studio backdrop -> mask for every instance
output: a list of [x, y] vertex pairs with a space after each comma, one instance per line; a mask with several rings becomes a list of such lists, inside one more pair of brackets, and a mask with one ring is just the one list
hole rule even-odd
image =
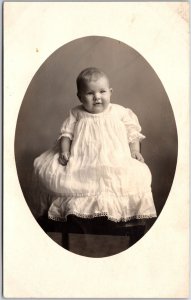
[[31, 184], [34, 159], [54, 144], [58, 136], [61, 125], [71, 108], [79, 104], [79, 101], [76, 95], [76, 78], [80, 71], [87, 67], [94, 66], [103, 70], [108, 76], [110, 80], [110, 85], [113, 89], [112, 99], [111, 103], [116, 103], [132, 109], [138, 117], [140, 123], [142, 128], [142, 132], [146, 137], [141, 146], [141, 151], [145, 160], [151, 171], [152, 175], [152, 187], [155, 205], [159, 216], [166, 201], [173, 182], [176, 167], [177, 155], [177, 136], [176, 125], [172, 108], [167, 95], [159, 78], [147, 60], [133, 48], [117, 40], [105, 37], [97, 36], [88, 36], [73, 41], [57, 49], [42, 65], [31, 80], [23, 100], [18, 117], [15, 135], [15, 155], [17, 170], [21, 188], [28, 205], [30, 209], [32, 196]]

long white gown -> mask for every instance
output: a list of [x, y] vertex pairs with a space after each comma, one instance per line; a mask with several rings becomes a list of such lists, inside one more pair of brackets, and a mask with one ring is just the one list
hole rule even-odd
[[59, 151], [59, 143], [35, 159], [34, 164], [35, 177], [48, 199], [46, 203], [45, 198], [40, 196], [37, 206], [37, 210], [42, 211], [47, 207], [49, 218], [58, 221], [66, 221], [68, 215], [72, 214], [84, 218], [93, 218], [99, 216], [105, 216], [110, 220], [115, 222], [126, 221], [136, 218], [149, 218], [156, 217], [156, 213], [151, 188], [151, 174], [149, 169], [146, 164], [132, 158], [130, 152], [129, 143], [144, 138], [136, 115], [129, 109], [116, 104], [110, 104], [104, 112], [97, 114], [92, 114], [84, 110], [81, 105], [72, 109], [69, 116], [63, 123], [60, 136], [68, 136], [72, 141], [70, 159], [65, 167], [58, 163]]

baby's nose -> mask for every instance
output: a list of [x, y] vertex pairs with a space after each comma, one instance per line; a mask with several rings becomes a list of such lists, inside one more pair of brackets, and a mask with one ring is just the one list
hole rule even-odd
[[97, 100], [99, 100], [101, 98], [101, 94], [99, 93], [95, 93], [94, 95], [94, 99]]

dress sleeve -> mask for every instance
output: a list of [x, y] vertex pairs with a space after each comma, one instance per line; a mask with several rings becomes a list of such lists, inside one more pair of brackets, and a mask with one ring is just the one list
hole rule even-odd
[[57, 140], [60, 140], [61, 137], [67, 137], [71, 140], [73, 140], [73, 136], [75, 125], [77, 121], [77, 117], [73, 110], [71, 110], [68, 117], [63, 123], [60, 130], [60, 134]]
[[129, 143], [134, 143], [134, 142], [143, 140], [146, 137], [142, 134], [141, 133], [141, 127], [138, 120], [137, 116], [134, 114], [132, 110], [128, 109], [126, 109], [126, 112], [123, 118], [123, 121], [126, 127], [127, 131], [128, 139]]

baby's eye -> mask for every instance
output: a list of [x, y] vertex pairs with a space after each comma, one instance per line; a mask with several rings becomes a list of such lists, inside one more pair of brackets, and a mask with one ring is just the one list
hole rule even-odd
[[90, 92], [87, 92], [87, 95], [92, 95], [94, 93]]
[[101, 90], [100, 93], [105, 93], [106, 91], [105, 90]]

